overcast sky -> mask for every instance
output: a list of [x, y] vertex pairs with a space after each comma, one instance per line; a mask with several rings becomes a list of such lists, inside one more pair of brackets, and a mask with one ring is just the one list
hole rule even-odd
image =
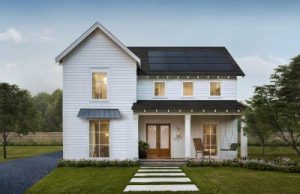
[[102, 24], [124, 43], [128, 46], [225, 46], [236, 60], [246, 74], [246, 78], [240, 78], [238, 85], [238, 100], [245, 100], [252, 95], [254, 86], [268, 83], [269, 76], [274, 68], [279, 65], [288, 63], [292, 57], [300, 54], [300, 1], [283, 1], [279, 0], [267, 1], [217, 1], [211, 0], [206, 2], [202, 1], [151, 0], [93, 1], [42, 1], [38, 0], [34, 1], [0, 1], [0, 81], [18, 84], [22, 88], [28, 89], [34, 94], [43, 91], [49, 92], [62, 87], [62, 68], [54, 62], [54, 58], [93, 24], [98, 21]]

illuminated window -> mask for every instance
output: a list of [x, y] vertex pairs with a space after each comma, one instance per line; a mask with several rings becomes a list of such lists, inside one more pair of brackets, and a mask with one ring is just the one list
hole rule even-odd
[[165, 96], [165, 82], [155, 82], [154, 85], [154, 95], [157, 96]]
[[92, 157], [109, 157], [109, 121], [105, 120], [92, 120], [90, 121], [89, 140], [89, 156]]
[[189, 82], [185, 81], [184, 83], [183, 81], [183, 96], [193, 96], [193, 82]]
[[93, 72], [92, 75], [92, 98], [95, 99], [107, 99], [107, 73], [105, 72]]
[[221, 94], [221, 83], [219, 82], [210, 82], [210, 96], [220, 96]]

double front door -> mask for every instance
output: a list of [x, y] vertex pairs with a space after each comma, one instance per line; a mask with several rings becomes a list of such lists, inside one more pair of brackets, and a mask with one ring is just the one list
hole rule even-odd
[[149, 145], [148, 158], [170, 158], [170, 124], [147, 124], [146, 129], [146, 136], [147, 142]]

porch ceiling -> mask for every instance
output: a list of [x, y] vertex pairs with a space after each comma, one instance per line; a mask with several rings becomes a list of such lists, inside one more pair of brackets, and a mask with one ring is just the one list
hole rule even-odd
[[135, 112], [236, 112], [241, 112], [246, 106], [243, 104], [235, 100], [138, 100], [137, 102], [133, 104], [132, 109]]

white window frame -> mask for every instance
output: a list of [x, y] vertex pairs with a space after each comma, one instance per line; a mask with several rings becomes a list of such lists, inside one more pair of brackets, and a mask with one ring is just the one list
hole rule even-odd
[[[91, 69], [90, 72], [90, 88], [89, 93], [90, 91], [90, 97], [91, 101], [98, 102], [102, 102], [109, 101], [110, 94], [109, 85], [110, 81], [109, 76], [110, 78], [109, 71], [109, 70], [104, 68], [102, 69], [98, 68], [100, 69]], [[106, 73], [107, 77], [107, 98], [105, 99], [93, 99], [93, 73]]]
[[[209, 97], [212, 98], [221, 98], [222, 96], [222, 82], [219, 80], [211, 80], [213, 81], [209, 81], [209, 92], [208, 90], [209, 94]], [[220, 84], [220, 95], [211, 95], [211, 83], [213, 82], [219, 82]]]
[[[182, 92], [182, 98], [194, 98], [195, 94], [195, 82], [191, 80], [183, 80], [181, 86], [182, 84], [181, 88]], [[193, 95], [187, 95], [189, 96], [185, 95], [184, 94], [184, 83], [187, 82], [191, 82], [193, 85]]]
[[[109, 139], [109, 144], [101, 144], [101, 141], [99, 145], [99, 146], [102, 145], [108, 145], [109, 149], [109, 156], [107, 157], [91, 157], [90, 154], [90, 145], [97, 145], [95, 144], [90, 144], [90, 121], [99, 121], [99, 125], [104, 119], [92, 119], [88, 121], [88, 157], [91, 159], [109, 159], [111, 155], [111, 128], [110, 130], [111, 124], [111, 120], [107, 120], [108, 122]], [[98, 126], [100, 127], [102, 125], [100, 125]]]
[[[167, 85], [166, 81], [162, 81], [156, 80], [157, 81], [153, 81], [153, 98], [166, 98], [167, 94]], [[159, 83], [157, 82], [163, 82], [165, 85], [165, 93], [164, 91], [165, 95], [163, 96], [155, 96], [155, 83]]]

